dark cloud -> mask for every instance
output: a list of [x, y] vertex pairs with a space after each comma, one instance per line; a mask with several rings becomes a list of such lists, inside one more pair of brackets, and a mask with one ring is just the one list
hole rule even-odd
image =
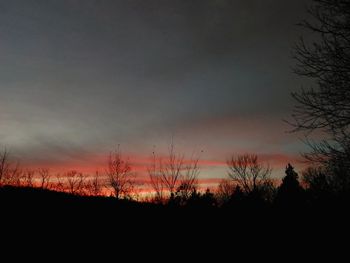
[[[9, 0], [0, 2], [0, 92], [0, 133], [3, 144], [9, 144], [24, 153], [31, 151], [38, 155], [52, 150], [52, 158], [62, 155], [66, 148], [67, 153], [86, 151], [103, 151], [116, 142], [131, 145], [154, 144], [193, 122], [216, 118], [242, 116], [246, 119], [266, 118], [275, 123], [288, 116], [291, 106], [290, 91], [297, 89], [300, 83], [291, 72], [292, 61], [290, 57], [291, 48], [299, 33], [296, 23], [306, 16], [305, 9], [309, 0], [267, 1], [251, 0], [197, 0], [163, 1], [159, 0], [101, 1], [92, 0], [32, 1]], [[285, 129], [285, 125], [275, 124], [272, 129]], [[230, 145], [230, 137], [220, 138]], [[46, 140], [36, 140], [42, 136]]]

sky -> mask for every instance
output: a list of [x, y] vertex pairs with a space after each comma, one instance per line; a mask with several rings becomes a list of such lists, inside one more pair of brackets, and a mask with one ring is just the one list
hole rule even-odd
[[172, 138], [178, 151], [190, 155], [194, 153], [198, 154], [203, 164], [202, 178], [217, 178], [226, 176], [225, 162], [232, 154], [257, 153], [261, 160], [272, 165], [276, 176], [283, 176], [287, 162], [295, 163], [298, 171], [299, 153], [305, 151], [305, 146], [300, 139], [301, 135], [288, 133], [291, 128], [283, 120], [289, 118], [294, 104], [290, 93], [308, 84], [293, 73], [292, 68], [295, 63], [291, 57], [292, 48], [302, 32], [296, 24], [308, 16], [305, 11], [311, 0], [168, 0], [29, 0], [0, 0], [0, 146], [6, 147], [25, 165], [36, 167], [50, 167], [61, 169], [76, 167], [85, 171], [91, 171], [104, 166], [109, 151], [119, 146], [123, 153], [142, 170], [153, 150], [164, 154]]

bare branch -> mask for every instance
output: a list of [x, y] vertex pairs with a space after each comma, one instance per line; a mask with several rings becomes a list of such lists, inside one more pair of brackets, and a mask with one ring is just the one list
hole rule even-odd
[[51, 175], [49, 169], [46, 168], [42, 168], [38, 170], [39, 182], [39, 187], [43, 189], [48, 189], [49, 187]]
[[169, 196], [172, 198], [176, 196], [180, 197], [183, 199], [188, 199], [191, 194], [197, 190], [197, 180], [199, 173], [199, 158], [194, 157], [194, 155], [188, 160], [185, 159], [185, 154], [176, 154], [174, 143], [172, 142], [169, 147], [168, 155], [164, 158], [156, 156], [154, 151], [152, 154], [152, 161], [150, 166], [148, 169], [148, 174], [150, 179], [150, 183], [156, 195], [156, 202], [164, 202], [165, 198]]
[[124, 198], [130, 198], [135, 184], [135, 177], [131, 170], [131, 166], [128, 160], [123, 158], [118, 148], [115, 152], [111, 152], [109, 156], [108, 162], [108, 166], [106, 172], [108, 182], [108, 186], [112, 188], [114, 195], [117, 199]]
[[327, 134], [327, 138], [318, 142], [307, 139], [307, 143], [311, 148], [311, 152], [305, 155], [308, 161], [324, 164], [333, 159], [342, 159], [343, 164], [350, 169], [350, 157], [349, 153], [350, 145], [350, 89], [349, 89], [350, 77], [350, 2], [346, 0], [315, 0], [313, 5], [309, 10], [309, 14], [313, 17], [312, 21], [303, 21], [300, 25], [309, 31], [318, 34], [317, 40], [309, 43], [302, 37], [294, 49], [294, 57], [297, 62], [295, 69], [295, 73], [312, 79], [315, 83], [316, 88], [305, 89], [291, 94], [297, 103], [294, 109], [292, 116], [294, 131], [306, 131], [309, 138], [314, 131], [320, 131]]
[[258, 162], [258, 156], [253, 154], [243, 154], [245, 155], [240, 155], [236, 157], [232, 156], [227, 162], [227, 165], [229, 169], [228, 173], [229, 177], [247, 193], [251, 193], [257, 190], [261, 186], [269, 181], [269, 177], [271, 173], [271, 168], [268, 166], [265, 167]]

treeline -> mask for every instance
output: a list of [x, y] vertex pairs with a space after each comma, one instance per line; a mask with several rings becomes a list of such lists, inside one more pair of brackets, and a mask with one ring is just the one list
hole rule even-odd
[[[198, 177], [200, 173], [199, 158], [186, 159], [184, 155], [175, 153], [175, 148], [172, 144], [166, 157], [160, 157], [153, 153], [152, 160], [147, 170], [149, 182], [142, 184], [137, 175], [133, 170], [129, 160], [123, 157], [119, 150], [110, 153], [104, 174], [97, 172], [93, 175], [89, 175], [76, 171], [71, 171], [60, 174], [52, 174], [49, 169], [28, 170], [22, 169], [18, 163], [12, 161], [7, 150], [3, 151], [0, 155], [0, 186], [10, 186], [36, 188], [68, 193], [75, 196], [87, 196], [112, 197], [117, 200], [122, 200], [146, 202], [173, 207], [202, 208], [235, 208], [242, 209], [275, 207], [281, 209], [301, 209], [313, 206], [320, 206], [339, 203], [350, 199], [350, 181], [348, 175], [342, 173], [335, 167], [311, 167], [305, 170], [300, 177], [295, 171], [291, 164], [287, 164], [282, 180], [271, 179], [272, 169], [268, 166], [260, 163], [257, 155], [251, 154], [232, 156], [227, 162], [228, 174], [216, 188], [201, 190]], [[138, 192], [141, 186], [150, 190], [142, 196]]]
[[61, 173], [52, 174], [48, 168], [30, 169], [22, 168], [19, 163], [11, 160], [9, 152], [5, 149], [0, 154], [0, 186], [6, 186], [26, 187], [43, 189], [69, 193], [71, 194], [85, 196], [98, 196], [102, 195], [102, 190], [103, 186], [101, 177], [97, 171], [94, 175], [87, 175], [79, 171], [73, 170], [60, 174]]

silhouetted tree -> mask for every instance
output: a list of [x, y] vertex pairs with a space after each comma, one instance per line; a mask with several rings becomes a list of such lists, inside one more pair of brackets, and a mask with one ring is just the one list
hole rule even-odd
[[163, 180], [159, 171], [159, 167], [158, 160], [156, 156], [154, 151], [152, 154], [152, 161], [150, 165], [147, 169], [150, 180], [150, 184], [153, 189], [155, 193], [155, 200], [153, 200], [157, 203], [162, 203], [164, 200], [164, 191], [165, 185], [163, 182]]
[[21, 186], [22, 185], [23, 171], [19, 168], [19, 164], [17, 164], [16, 167], [15, 167], [12, 169], [10, 171], [5, 177], [5, 181], [7, 185], [17, 186]]
[[43, 189], [48, 189], [50, 185], [50, 179], [51, 177], [50, 170], [46, 168], [42, 168], [38, 170], [39, 182], [39, 187]]
[[217, 194], [217, 199], [221, 205], [222, 205], [229, 202], [232, 198], [235, 192], [235, 189], [240, 186], [235, 185], [237, 184], [231, 180], [227, 179], [223, 179], [218, 186], [216, 196]]
[[97, 170], [96, 172], [92, 178], [85, 184], [86, 192], [87, 190], [88, 195], [93, 196], [97, 196], [101, 195], [102, 187], [102, 185], [99, 172]]
[[306, 169], [303, 173], [302, 179], [307, 191], [308, 197], [311, 202], [321, 204], [329, 203], [335, 201], [338, 203], [343, 201], [350, 200], [350, 179], [349, 172], [346, 165], [344, 165], [341, 159], [335, 160], [333, 159], [328, 161], [328, 163], [320, 166], [312, 166]]
[[259, 163], [257, 155], [253, 154], [243, 154], [245, 155], [240, 155], [236, 157], [232, 156], [230, 160], [227, 161], [227, 165], [229, 169], [228, 174], [231, 179], [238, 185], [240, 186], [242, 190], [248, 194], [255, 192], [261, 187], [270, 182], [269, 177], [271, 173], [271, 169], [268, 165], [266, 167]]
[[23, 172], [22, 183], [25, 186], [30, 187], [34, 187], [34, 181], [35, 171], [33, 170], [27, 169], [27, 170]]
[[302, 180], [307, 189], [312, 189], [323, 192], [329, 190], [330, 188], [330, 180], [327, 176], [325, 171], [324, 168], [320, 167], [309, 167], [303, 172], [302, 176]]
[[294, 120], [293, 124], [296, 131], [306, 131], [308, 135], [312, 132], [316, 130], [327, 134], [327, 138], [320, 142], [315, 142], [307, 138], [307, 143], [311, 146], [312, 152], [304, 155], [306, 158], [313, 162], [328, 163], [330, 159], [336, 162], [342, 161], [342, 167], [349, 171], [350, 167], [350, 91], [349, 87], [350, 79], [350, 2], [347, 0], [314, 0], [309, 12], [313, 16], [313, 21], [303, 21], [301, 24], [304, 28], [317, 35], [316, 40], [311, 43], [302, 38], [295, 48], [295, 57], [298, 63], [295, 70], [297, 74], [311, 78], [316, 84], [316, 88], [304, 89], [297, 93], [292, 94], [297, 102], [293, 115]]
[[[192, 192], [191, 196], [188, 198], [185, 204], [188, 207], [192, 209], [203, 209], [212, 208], [217, 206], [217, 201], [214, 194], [209, 190], [211, 189], [205, 189], [207, 190], [203, 193], [196, 191]], [[174, 201], [176, 202], [176, 198], [175, 200], [171, 200], [170, 199], [170, 204], [174, 203]]]
[[[348, 164], [349, 160], [344, 158], [341, 158], [337, 159], [331, 159], [326, 167], [326, 171], [329, 178], [330, 176], [331, 185], [334, 190], [340, 194], [350, 194], [350, 172]], [[350, 159], [350, 154], [349, 157]]]
[[201, 197], [201, 200], [202, 206], [208, 207], [212, 207], [216, 206], [217, 202], [214, 195], [210, 190], [208, 187], [205, 192]]
[[234, 203], [237, 204], [242, 202], [245, 197], [245, 194], [244, 193], [239, 185], [237, 185], [234, 189], [234, 191], [232, 195], [230, 201], [229, 199], [230, 203]]
[[309, 167], [302, 173], [302, 180], [306, 188], [308, 195], [309, 199], [311, 199], [311, 202], [326, 201], [330, 199], [333, 194], [334, 196], [335, 190], [332, 186], [332, 177], [328, 176], [326, 170], [322, 167]]
[[238, 211], [236, 212], [242, 212], [239, 210], [242, 210], [244, 208], [250, 209], [252, 207], [248, 207], [248, 199], [252, 199], [247, 197], [249, 196], [243, 191], [239, 185], [233, 185], [232, 191], [231, 195], [221, 201], [221, 207], [225, 209], [229, 209], [231, 210], [233, 209]]
[[278, 189], [278, 190], [276, 198], [276, 202], [277, 204], [282, 205], [286, 207], [296, 206], [300, 206], [302, 201], [303, 201], [304, 195], [304, 190], [301, 186], [298, 179], [298, 174], [295, 172], [293, 167], [289, 164], [288, 164], [285, 171], [286, 175], [282, 180], [282, 183]]
[[268, 178], [263, 184], [259, 186], [257, 192], [256, 190], [257, 195], [256, 196], [261, 199], [265, 202], [271, 204], [274, 200], [275, 199], [277, 190], [274, 183], [272, 179]]
[[118, 148], [116, 151], [110, 153], [108, 161], [108, 166], [106, 171], [107, 177], [107, 181], [108, 185], [112, 188], [114, 196], [118, 199], [131, 197], [132, 192], [134, 188], [135, 181], [134, 174], [132, 173], [130, 164], [128, 160], [123, 158], [122, 154], [120, 152]]
[[175, 147], [172, 141], [169, 148], [169, 152], [167, 158], [158, 157], [158, 159], [153, 151], [153, 161], [148, 170], [149, 175], [152, 188], [156, 193], [156, 200], [160, 201], [160, 202], [164, 201], [164, 196], [165, 192], [169, 194], [170, 198], [175, 198], [176, 194], [186, 197], [190, 196], [195, 189], [196, 189], [197, 179], [199, 172], [199, 168], [198, 163], [199, 159], [193, 157], [189, 160], [185, 160], [185, 156], [182, 154], [177, 154], [175, 151]]
[[80, 195], [84, 195], [85, 185], [85, 177], [82, 173], [75, 170], [73, 170], [68, 172], [67, 172], [64, 177], [65, 177], [67, 184], [67, 191], [72, 194]]
[[0, 184], [2, 185], [6, 179], [10, 170], [9, 154], [7, 150], [5, 148], [0, 154]]
[[197, 192], [197, 187], [199, 171], [198, 163], [199, 159], [191, 158], [190, 161], [187, 161], [182, 169], [182, 174], [180, 180], [180, 185], [177, 187], [176, 192], [176, 197], [180, 198], [183, 204], [186, 204], [187, 200], [195, 193]]
[[18, 183], [20, 172], [19, 164], [18, 162], [14, 163], [10, 158], [10, 155], [7, 149], [4, 149], [0, 154], [0, 185], [11, 184], [15, 182]]
[[66, 191], [65, 181], [62, 177], [60, 173], [58, 173], [55, 175], [54, 182], [56, 183], [52, 184], [53, 189], [57, 191], [62, 192]]
[[174, 199], [175, 198], [176, 198], [179, 205], [186, 205], [187, 201], [197, 192], [197, 185], [190, 181], [183, 181], [177, 188]]

